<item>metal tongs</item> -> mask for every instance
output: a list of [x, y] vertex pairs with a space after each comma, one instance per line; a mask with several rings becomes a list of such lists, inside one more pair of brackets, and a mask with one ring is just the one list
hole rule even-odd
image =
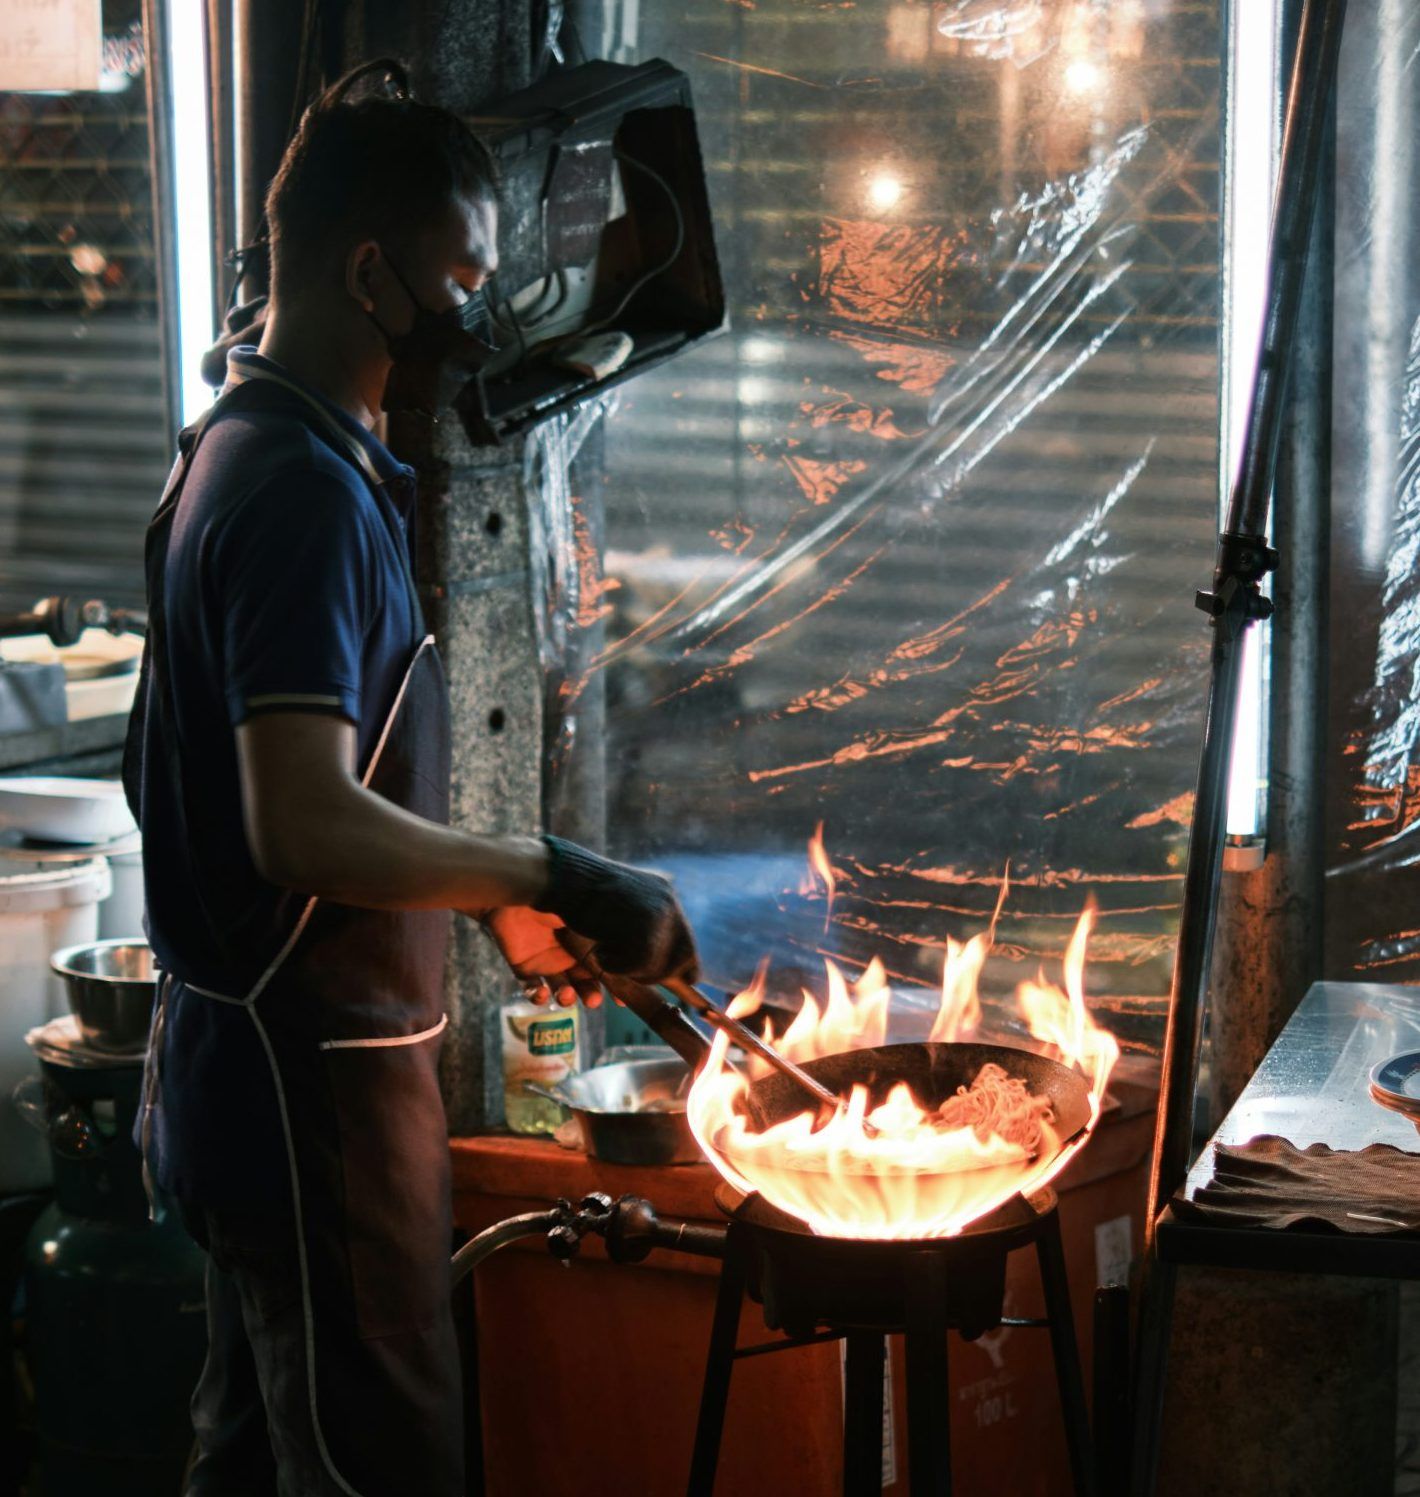
[[[696, 1071], [706, 1058], [706, 1043], [677, 1006], [677, 1002], [697, 1013], [747, 1051], [759, 1057], [811, 1095], [817, 1103], [835, 1112], [847, 1111], [846, 1102], [737, 1019], [732, 1018], [690, 982], [675, 977], [651, 988], [632, 979], [597, 970], [598, 980], [620, 1001], [667, 1042]], [[863, 1130], [872, 1137], [878, 1131], [864, 1119]]]
[[[626, 976], [608, 973], [596, 958], [594, 943], [565, 927], [558, 931], [558, 941], [619, 1001], [639, 1017], [685, 1061], [693, 1073], [701, 1069], [709, 1051], [703, 1036], [691, 1025], [677, 1004], [683, 1004], [721, 1030], [744, 1049], [756, 1055], [833, 1112], [847, 1112], [847, 1102], [786, 1057], [741, 1022], [730, 1017], [691, 982], [673, 977], [653, 987]], [[861, 1126], [869, 1137], [877, 1136], [878, 1130], [865, 1119]]]

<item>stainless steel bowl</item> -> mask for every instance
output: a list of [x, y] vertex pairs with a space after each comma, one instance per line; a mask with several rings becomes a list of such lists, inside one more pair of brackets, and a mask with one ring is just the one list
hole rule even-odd
[[143, 1049], [147, 1040], [156, 987], [156, 976], [151, 950], [147, 944], [123, 938], [65, 948], [52, 954], [51, 969], [64, 980], [70, 1006], [85, 1041], [95, 1049], [130, 1054]]
[[690, 1129], [684, 1108], [690, 1082], [690, 1070], [682, 1060], [673, 1056], [663, 1059], [635, 1060], [599, 1066], [568, 1077], [543, 1093], [566, 1105], [580, 1126], [587, 1155], [607, 1162], [640, 1165], [693, 1163], [704, 1159]]

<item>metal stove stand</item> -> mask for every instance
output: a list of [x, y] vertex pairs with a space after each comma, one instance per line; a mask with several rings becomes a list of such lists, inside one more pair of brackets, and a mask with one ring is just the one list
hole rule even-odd
[[[949, 1330], [971, 1341], [999, 1325], [1049, 1329], [1074, 1488], [1081, 1497], [1096, 1493], [1090, 1430], [1055, 1197], [1047, 1190], [1028, 1202], [1018, 1198], [956, 1238], [914, 1242], [880, 1242], [817, 1237], [756, 1199], [722, 1204], [730, 1212], [687, 1496], [712, 1497], [734, 1361], [841, 1338], [846, 1343], [843, 1478], [844, 1497], [877, 1497], [882, 1488], [886, 1337], [904, 1335], [907, 1372], [907, 1445], [910, 1491], [917, 1497], [947, 1497], [951, 1492]], [[1011, 1251], [1034, 1244], [1037, 1253], [1047, 1313], [1039, 1319], [1002, 1316], [1006, 1260]], [[744, 1294], [762, 1305], [769, 1328], [786, 1332], [784, 1340], [744, 1347], [736, 1345]]]

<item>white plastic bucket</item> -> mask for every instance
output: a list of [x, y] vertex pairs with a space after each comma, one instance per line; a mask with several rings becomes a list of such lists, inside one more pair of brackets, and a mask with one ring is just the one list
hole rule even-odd
[[91, 858], [80, 862], [55, 864], [8, 859], [0, 867], [0, 1194], [40, 1187], [50, 1180], [49, 1154], [45, 1141], [21, 1119], [11, 1100], [15, 1087], [34, 1073], [35, 1063], [25, 1041], [26, 1032], [68, 1011], [63, 982], [49, 970], [50, 957], [56, 949], [97, 939], [99, 903], [111, 893], [112, 877], [104, 858]]
[[7, 874], [31, 870], [37, 866], [55, 869], [86, 863], [101, 855], [108, 860], [112, 875], [112, 892], [99, 906], [99, 939], [135, 938], [145, 939], [143, 921], [145, 907], [141, 833], [134, 831], [107, 842], [84, 845], [62, 845], [33, 842], [11, 831], [0, 831], [0, 884]]
[[145, 939], [143, 920], [145, 903], [141, 835], [136, 833], [130, 837], [114, 844], [105, 852], [112, 874], [112, 893], [100, 906], [98, 935], [101, 940], [127, 938]]

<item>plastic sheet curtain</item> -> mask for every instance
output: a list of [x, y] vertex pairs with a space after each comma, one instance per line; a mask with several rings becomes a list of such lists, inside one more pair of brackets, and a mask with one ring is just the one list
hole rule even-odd
[[145, 82], [146, 51], [138, 0], [105, 0], [102, 89], [70, 93], [0, 93], [0, 610], [24, 609], [45, 594], [69, 591], [118, 603], [142, 601], [143, 535], [173, 456], [164, 402]]
[[[844, 0], [691, 0], [686, 6], [619, 6], [577, 22], [626, 61], [664, 55], [692, 76], [731, 307], [728, 335], [626, 388], [605, 424], [604, 548], [591, 546], [590, 502], [568, 495], [574, 627], [602, 633], [587, 667], [561, 683], [559, 709], [571, 723], [589, 693], [605, 692], [609, 849], [675, 872], [702, 942], [708, 981], [732, 990], [771, 957], [770, 994], [795, 1005], [801, 983], [823, 991], [822, 953], [856, 967], [879, 955], [901, 992], [903, 1013], [934, 1001], [944, 945], [987, 926], [1009, 864], [1010, 883], [983, 989], [1004, 997], [1041, 962], [1053, 967], [1086, 900], [1100, 908], [1087, 985], [1093, 1003], [1138, 1059], [1157, 1051], [1168, 985], [1201, 723], [1208, 632], [1191, 599], [1210, 572], [1217, 502], [1219, 5], [1188, 0]], [[805, 845], [820, 821], [837, 891], [806, 873]]]
[[1415, 182], [1420, 101], [1420, 11], [1404, 0], [1360, 0], [1349, 9], [1339, 77], [1331, 595], [1331, 733], [1328, 751], [1329, 866], [1327, 892], [1326, 975], [1392, 981], [1420, 981], [1420, 530], [1420, 197]]

